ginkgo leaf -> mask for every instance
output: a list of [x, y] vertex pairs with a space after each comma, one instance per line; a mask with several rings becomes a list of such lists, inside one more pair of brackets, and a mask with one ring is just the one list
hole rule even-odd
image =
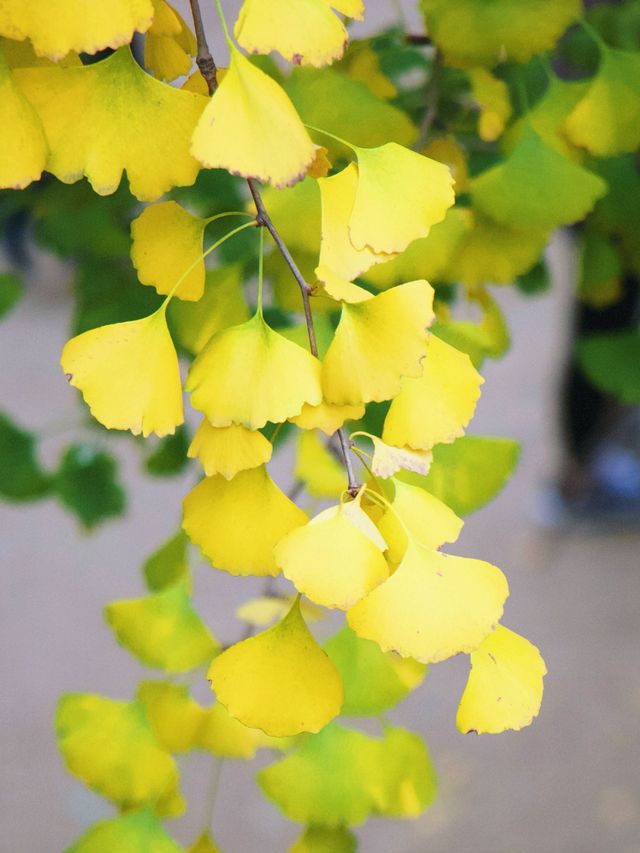
[[100, 327], [83, 333], [69, 340], [61, 353], [61, 366], [71, 385], [79, 389], [93, 416], [108, 429], [130, 430], [134, 435], [147, 436], [152, 433], [162, 436], [174, 433], [177, 426], [183, 422], [183, 411], [181, 385], [177, 354], [167, 327], [165, 306], [144, 319]]
[[583, 147], [596, 156], [609, 156], [626, 152], [636, 152], [640, 143], [640, 56], [632, 52], [606, 48], [601, 51], [601, 62], [597, 73], [583, 98], [577, 103], [564, 124], [564, 131], [574, 144]]
[[208, 168], [224, 168], [234, 174], [250, 177], [278, 186], [290, 185], [303, 178], [315, 155], [314, 146], [294, 107], [284, 91], [274, 80], [255, 66], [230, 43], [230, 64], [229, 69], [204, 112], [193, 135], [192, 154]]
[[205, 277], [204, 294], [196, 303], [173, 300], [170, 304], [168, 312], [170, 326], [181, 346], [197, 355], [205, 346], [214, 334], [226, 328], [243, 323], [249, 318], [249, 311], [242, 292], [242, 268], [238, 265], [230, 265], [208, 270]]
[[144, 65], [159, 79], [170, 81], [189, 73], [197, 50], [196, 39], [179, 12], [165, 0], [152, 0], [154, 9], [153, 22], [146, 35], [144, 53]]
[[356, 405], [337, 405], [323, 401], [318, 406], [304, 405], [299, 415], [290, 418], [291, 422], [303, 430], [312, 430], [319, 429], [328, 436], [333, 435], [347, 420], [358, 420], [364, 415], [365, 409], [364, 404]]
[[329, 827], [317, 825], [307, 827], [304, 831], [288, 850], [288, 853], [356, 853], [357, 841], [354, 835], [345, 827]]
[[395, 447], [387, 444], [375, 436], [370, 436], [373, 443], [374, 451], [371, 463], [371, 470], [374, 475], [384, 478], [388, 478], [402, 469], [426, 475], [429, 469], [432, 459], [431, 451], [423, 450], [416, 450], [406, 447]]
[[290, 736], [303, 732], [318, 732], [339, 713], [343, 698], [343, 688], [337, 671], [327, 656], [317, 644], [303, 620], [297, 599], [287, 616], [271, 628], [231, 647], [212, 662], [208, 676], [218, 699], [232, 715], [245, 725], [277, 737]]
[[362, 20], [364, 16], [364, 0], [329, 0], [329, 4], [338, 12], [348, 17], [358, 20]]
[[344, 303], [339, 324], [322, 366], [322, 386], [325, 399], [339, 405], [357, 405], [363, 402], [387, 400], [399, 392], [402, 376], [416, 377], [421, 374], [428, 326], [433, 318], [432, 306], [433, 290], [426, 281], [413, 281], [405, 284], [360, 303], [354, 304]]
[[312, 737], [306, 738], [298, 750], [259, 772], [257, 776], [258, 783], [266, 797], [273, 802], [292, 820], [332, 828], [362, 824], [375, 808], [373, 790], [378, 779], [379, 742], [359, 732], [334, 723]]
[[344, 59], [342, 66], [347, 72], [351, 79], [364, 83], [372, 94], [384, 101], [394, 100], [398, 94], [398, 90], [391, 80], [382, 70], [379, 53], [375, 50], [367, 40], [351, 40], [348, 52]]
[[318, 275], [328, 272], [343, 280], [351, 281], [377, 263], [389, 260], [389, 255], [376, 253], [367, 248], [357, 249], [350, 240], [349, 223], [355, 199], [358, 182], [357, 168], [354, 164], [350, 164], [336, 175], [318, 180], [322, 203], [321, 224], [321, 240], [319, 261], [316, 273]]
[[[455, 66], [486, 65], [492, 66], [504, 58], [523, 64], [534, 55], [552, 48], [569, 25], [580, 16], [581, 8], [579, 0], [492, 0], [456, 0], [455, 4], [447, 0], [421, 0], [421, 6], [425, 14], [429, 36], [444, 53], [447, 63]], [[468, 37], [471, 29], [474, 37]]]
[[147, 719], [159, 743], [168, 751], [174, 753], [187, 752], [196, 745], [205, 721], [206, 712], [189, 694], [188, 686], [164, 681], [143, 681], [138, 686], [136, 698], [144, 707]]
[[423, 371], [420, 377], [403, 379], [401, 391], [392, 401], [384, 423], [383, 440], [391, 445], [426, 450], [441, 442], [449, 443], [462, 434], [473, 415], [483, 381], [466, 354], [460, 352], [432, 334], [429, 339], [423, 364]]
[[324, 644], [324, 648], [340, 674], [344, 687], [344, 702], [341, 713], [348, 716], [377, 716], [395, 706], [423, 681], [426, 674], [426, 666], [410, 658], [403, 658], [393, 652], [383, 652], [377, 643], [359, 638], [346, 623], [341, 630]]
[[257, 729], [248, 727], [230, 715], [223, 705], [217, 703], [205, 711], [203, 724], [199, 732], [197, 745], [221, 758], [249, 760], [253, 758], [264, 739], [263, 733]]
[[332, 168], [332, 164], [328, 156], [328, 150], [326, 147], [318, 145], [314, 145], [314, 159], [308, 167], [306, 173], [307, 177], [319, 178], [327, 176]]
[[10, 69], [6, 61], [2, 47], [0, 47], [0, 124], [3, 128], [2, 155], [0, 162], [0, 188], [22, 189], [41, 176], [47, 158], [48, 146], [40, 120], [34, 108], [16, 85]]
[[460, 732], [499, 733], [508, 729], [519, 730], [529, 725], [539, 712], [543, 691], [543, 679], [547, 671], [545, 664], [537, 648], [523, 637], [499, 625], [470, 656], [470, 674], [457, 713], [456, 724]]
[[250, 430], [243, 426], [234, 424], [228, 427], [214, 427], [204, 418], [195, 434], [188, 451], [189, 458], [198, 458], [208, 477], [220, 474], [228, 480], [232, 479], [239, 471], [257, 467], [266, 463], [271, 459], [273, 445], [259, 432]]
[[[452, 135], [438, 136], [428, 143], [421, 151], [424, 155], [447, 165], [454, 180], [453, 186], [456, 195], [460, 195], [468, 190], [469, 173], [466, 154], [460, 142]], [[446, 216], [448, 216], [454, 208], [450, 208]], [[455, 208], [460, 212], [461, 208]]]
[[[317, 255], [319, 250], [321, 222], [320, 217], [320, 199], [319, 182], [310, 178], [306, 178], [293, 186], [279, 189], [267, 186], [262, 193], [265, 206], [283, 241], [289, 248]], [[300, 222], [304, 222], [304, 228], [300, 228]]]
[[262, 428], [268, 421], [277, 423], [300, 413], [304, 404], [319, 405], [322, 400], [320, 384], [320, 363], [308, 351], [284, 338], [269, 327], [259, 311], [246, 323], [220, 331], [209, 342], [192, 364], [185, 387], [191, 394], [192, 406], [203, 412], [213, 426], [220, 427], [241, 424], [253, 430]]
[[176, 787], [178, 775], [175, 763], [167, 751], [161, 748], [149, 725], [142, 705], [137, 702], [122, 702], [91, 694], [67, 694], [59, 700], [55, 721], [58, 744], [67, 769], [98, 793], [115, 802], [134, 806], [154, 801]]
[[333, 13], [327, 0], [271, 0], [267, 3], [263, 0], [244, 0], [235, 26], [234, 33], [239, 44], [250, 53], [266, 54], [277, 50], [286, 60], [295, 64], [321, 66], [329, 64], [343, 55], [347, 41], [347, 32], [340, 19]]
[[190, 134], [207, 102], [201, 95], [173, 88], [156, 80], [139, 67], [127, 46], [105, 59], [90, 65], [67, 68], [32, 68], [16, 70], [16, 81], [39, 115], [51, 150], [45, 167], [64, 183], [72, 183], [86, 175], [95, 192], [101, 195], [111, 194], [119, 187], [123, 170], [127, 173], [131, 191], [139, 200], [150, 201], [157, 199], [172, 187], [192, 185], [200, 167], [189, 153]]
[[[169, 294], [181, 277], [203, 253], [203, 238], [207, 220], [193, 215], [172, 200], [146, 207], [140, 215], [132, 221], [131, 230], [132, 239], [131, 258], [141, 284], [154, 286], [159, 294]], [[205, 266], [203, 258], [186, 277], [175, 294], [178, 298], [195, 301], [203, 296], [205, 281]]]
[[154, 11], [151, 0], [110, 0], [109, 5], [88, 3], [84, 0], [31, 0], [27, 4], [21, 0], [3, 0], [0, 10], [0, 35], [19, 40], [29, 37], [38, 56], [46, 56], [55, 61], [60, 60], [70, 52], [94, 54], [106, 48], [117, 48], [130, 42], [135, 32], [145, 32], [151, 25]]
[[182, 853], [182, 849], [166, 831], [157, 817], [149, 809], [137, 812], [129, 812], [116, 817], [96, 823], [74, 844], [65, 853], [114, 853], [114, 851], [149, 851], [149, 853]]
[[322, 285], [322, 287], [326, 294], [334, 300], [340, 302], [346, 302], [352, 304], [359, 303], [371, 298], [372, 294], [364, 288], [357, 285], [338, 276], [330, 269], [326, 267], [319, 266], [316, 270], [316, 274]]
[[416, 734], [400, 727], [385, 726], [384, 737], [380, 746], [381, 758], [381, 784], [376, 805], [376, 813], [386, 817], [407, 818], [414, 818], [420, 815], [434, 800], [437, 788], [436, 774], [424, 741]]
[[494, 141], [501, 136], [512, 113], [508, 87], [505, 82], [482, 67], [469, 69], [468, 74], [471, 83], [473, 98], [480, 108], [480, 112], [478, 124], [478, 133], [481, 139], [490, 142]]
[[146, 560], [142, 568], [146, 586], [151, 591], [158, 591], [179, 581], [183, 581], [188, 587], [189, 565], [187, 552], [188, 540], [183, 531], [180, 531], [169, 539]]
[[278, 571], [272, 552], [277, 542], [295, 527], [305, 524], [308, 517], [273, 483], [264, 466], [240, 472], [230, 481], [221, 476], [206, 478], [185, 497], [183, 527], [192, 542], [198, 546], [215, 567], [236, 575], [276, 575]]
[[308, 494], [315, 498], [337, 498], [347, 486], [346, 475], [343, 467], [316, 433], [312, 431], [303, 431], [298, 435], [296, 454], [295, 478], [303, 483]]
[[143, 598], [117, 601], [108, 604], [105, 609], [105, 616], [119, 643], [126, 648], [148, 666], [172, 673], [186, 672], [210, 660], [219, 648], [217, 643], [193, 607], [191, 599], [181, 582]]
[[[246, 601], [236, 609], [236, 617], [254, 627], [266, 627], [286, 615], [294, 602], [295, 596], [260, 596]], [[326, 614], [324, 609], [305, 599], [300, 599], [300, 606], [301, 612], [306, 622], [316, 622], [324, 618]]]
[[406, 550], [409, 536], [428, 548], [439, 549], [443, 544], [456, 542], [464, 523], [447, 505], [424, 489], [403, 482], [399, 480], [394, 480], [395, 495], [391, 507], [378, 522], [378, 526], [388, 545], [388, 557], [394, 563], [400, 562]]
[[401, 252], [414, 240], [427, 236], [430, 227], [443, 220], [448, 208], [454, 204], [453, 179], [448, 166], [392, 142], [375, 148], [356, 148], [358, 163], [358, 177], [354, 203], [349, 222], [349, 235], [355, 248], [361, 250], [368, 248], [374, 252], [390, 254]]
[[346, 614], [349, 625], [360, 637], [376, 641], [384, 651], [394, 651], [425, 663], [438, 662], [460, 653], [473, 651], [494, 628], [501, 616], [508, 593], [507, 581], [499, 569], [484, 561], [447, 555], [426, 548], [410, 540], [401, 563], [391, 577], [359, 602]]
[[220, 849], [208, 831], [206, 831], [200, 835], [192, 845], [188, 848], [187, 853], [221, 853]]
[[303, 527], [297, 528], [282, 539], [277, 545], [274, 552], [276, 563], [282, 570], [285, 577], [292, 581], [298, 590], [316, 603], [326, 607], [346, 610], [388, 577], [388, 567], [380, 549], [351, 522], [341, 504], [323, 511]]
[[545, 143], [530, 125], [525, 127], [514, 149], [504, 161], [479, 175], [472, 183], [472, 198], [477, 209], [496, 221], [515, 228], [551, 229], [581, 220], [607, 191], [607, 185], [599, 176], [585, 169]]

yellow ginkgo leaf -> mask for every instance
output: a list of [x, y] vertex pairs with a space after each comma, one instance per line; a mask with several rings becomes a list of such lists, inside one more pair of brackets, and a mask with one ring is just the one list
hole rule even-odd
[[187, 853], [221, 853], [220, 849], [208, 831], [206, 831], [200, 835], [192, 845], [188, 848]]
[[348, 623], [358, 636], [375, 641], [385, 651], [394, 651], [425, 663], [437, 662], [463, 652], [467, 653], [476, 649], [499, 621], [508, 592], [507, 580], [499, 569], [484, 561], [446, 555], [426, 548], [410, 540], [402, 561], [391, 577], [347, 612]]
[[238, 43], [250, 53], [267, 54], [276, 50], [288, 61], [297, 65], [311, 65], [319, 67], [330, 63], [342, 56], [347, 42], [347, 32], [341, 20], [333, 13], [328, 0], [244, 0], [234, 30]]
[[322, 283], [322, 287], [328, 296], [339, 302], [345, 302], [353, 304], [365, 301], [372, 298], [372, 294], [365, 289], [349, 281], [344, 280], [338, 276], [330, 269], [326, 267], [319, 266], [316, 270], [316, 274], [318, 278]]
[[177, 354], [167, 327], [164, 305], [153, 314], [143, 319], [104, 326], [84, 332], [68, 341], [61, 354], [61, 366], [71, 385], [79, 389], [93, 416], [108, 429], [130, 430], [134, 435], [147, 436], [152, 433], [162, 436], [174, 433], [177, 426], [183, 422], [183, 411], [181, 385]]
[[246, 726], [257, 728], [274, 737], [290, 736], [303, 732], [317, 732], [338, 715], [343, 699], [342, 683], [335, 667], [313, 638], [302, 618], [297, 599], [287, 616], [271, 628], [228, 649], [212, 663], [208, 675], [218, 699], [230, 713]]
[[398, 92], [396, 87], [381, 69], [380, 56], [367, 40], [351, 41], [348, 53], [345, 57], [343, 64], [350, 79], [363, 83], [373, 95], [385, 101], [394, 100], [397, 96]]
[[249, 318], [249, 311], [242, 291], [242, 267], [238, 265], [229, 265], [207, 270], [205, 277], [204, 292], [201, 298], [196, 302], [173, 300], [170, 304], [168, 311], [170, 327], [180, 345], [194, 354], [198, 354], [205, 346], [214, 334], [229, 327], [243, 323]]
[[511, 115], [511, 106], [508, 86], [504, 81], [494, 75], [483, 67], [475, 67], [467, 71], [471, 84], [473, 97], [480, 108], [480, 113], [478, 125], [478, 133], [481, 139], [490, 142], [494, 141], [500, 137], [504, 131], [505, 126]]
[[[203, 253], [203, 237], [207, 220], [193, 215], [172, 200], [146, 207], [132, 223], [131, 228], [132, 239], [131, 258], [141, 284], [154, 286], [158, 293], [167, 295], [172, 290], [180, 278]], [[178, 298], [196, 301], [203, 295], [205, 280], [205, 265], [203, 260], [187, 275], [175, 294]]]
[[282, 537], [296, 527], [306, 523], [308, 517], [273, 483], [264, 466], [240, 472], [230, 481], [221, 476], [206, 478], [193, 489], [184, 500], [183, 528], [193, 543], [198, 546], [215, 567], [235, 575], [277, 575], [278, 569], [273, 558], [273, 548]]
[[45, 166], [48, 150], [47, 143], [39, 117], [30, 103], [15, 84], [14, 80], [3, 51], [0, 46], [0, 125], [3, 129], [2, 140], [2, 157], [0, 161], [0, 188], [22, 189], [35, 180], [39, 179]]
[[170, 81], [189, 73], [197, 50], [196, 39], [180, 14], [165, 0], [152, 0], [154, 8], [153, 22], [146, 35], [144, 54], [144, 65], [159, 79]]
[[398, 393], [403, 375], [414, 377], [421, 375], [428, 326], [433, 321], [433, 288], [423, 280], [407, 283], [360, 303], [352, 304], [344, 303], [339, 324], [322, 366], [322, 386], [325, 399], [338, 405], [357, 405], [364, 402], [388, 400]]
[[333, 828], [319, 825], [307, 827], [301, 836], [288, 849], [287, 853], [356, 853], [357, 847], [356, 837], [345, 827], [340, 826]]
[[300, 414], [289, 419], [298, 427], [305, 430], [319, 429], [330, 437], [348, 420], [358, 420], [364, 415], [365, 409], [364, 404], [352, 406], [348, 405], [340, 406], [323, 401], [317, 406], [304, 405]]
[[358, 163], [358, 177], [354, 203], [349, 223], [349, 232], [352, 244], [359, 250], [369, 249], [376, 253], [401, 253], [412, 241], [426, 236], [431, 226], [443, 220], [448, 208], [454, 205], [453, 178], [447, 166], [395, 143], [391, 142], [376, 148], [356, 148]]
[[243, 425], [253, 430], [260, 429], [268, 422], [278, 423], [300, 413], [304, 404], [319, 405], [322, 400], [319, 361], [307, 351], [274, 331], [265, 322], [261, 313], [257, 312], [250, 320], [243, 324], [223, 330], [214, 336], [192, 364], [185, 387], [191, 394], [192, 406], [203, 412], [213, 426], [226, 427], [234, 423]]
[[392, 563], [397, 563], [402, 559], [408, 544], [408, 535], [427, 548], [439, 549], [443, 544], [455, 542], [459, 535], [464, 522], [445, 504], [424, 489], [394, 479], [395, 495], [391, 506], [379, 521], [378, 526], [388, 545], [388, 556]]
[[314, 145], [314, 150], [315, 152], [313, 160], [307, 169], [306, 173], [307, 177], [317, 178], [326, 177], [330, 172], [332, 165], [328, 155], [328, 150], [326, 147], [318, 145]]
[[135, 32], [145, 32], [151, 25], [154, 11], [151, 0], [112, 0], [108, 3], [88, 3], [84, 0], [2, 0], [0, 7], [0, 35], [19, 40], [29, 37], [38, 56], [46, 56], [55, 61], [60, 60], [70, 52], [94, 54], [106, 48], [116, 48], [131, 41]]
[[230, 67], [203, 114], [193, 135], [192, 154], [208, 168], [222, 168], [244, 177], [252, 177], [277, 186], [291, 185], [303, 178], [315, 155], [314, 145], [287, 95], [275, 81], [255, 66], [232, 45], [230, 45]]
[[253, 758], [264, 739], [263, 733], [257, 729], [245, 726], [238, 720], [231, 716], [223, 705], [217, 703], [204, 712], [204, 721], [199, 733], [197, 746], [225, 759], [239, 759], [248, 760]]
[[544, 661], [536, 647], [523, 637], [499, 625], [470, 656], [470, 675], [457, 711], [456, 723], [460, 732], [499, 733], [508, 729], [519, 730], [529, 725], [539, 712], [543, 693], [543, 679], [547, 671]]
[[[236, 617], [254, 627], [263, 628], [284, 617], [292, 606], [295, 596], [260, 596], [245, 602], [236, 609]], [[325, 617], [326, 613], [324, 609], [305, 599], [301, 599], [300, 606], [303, 617], [307, 623], [319, 621]]]
[[142, 201], [155, 200], [173, 187], [193, 184], [200, 166], [189, 154], [190, 135], [206, 103], [203, 96], [173, 88], [156, 80], [140, 68], [127, 45], [102, 61], [85, 66], [65, 68], [29, 68], [16, 71], [16, 81], [40, 116], [51, 149], [46, 168], [65, 183], [75, 182], [85, 175], [99, 195], [111, 194], [119, 187], [123, 170], [127, 171], [131, 192]]
[[199, 459], [208, 477], [220, 474], [228, 480], [232, 479], [238, 472], [265, 464], [271, 459], [273, 445], [259, 432], [250, 430], [243, 426], [234, 424], [228, 427], [214, 427], [204, 418], [195, 434], [188, 451], [188, 457]]
[[364, 0], [329, 0], [329, 4], [338, 12], [348, 17], [358, 20], [362, 20], [364, 16]]
[[369, 436], [373, 443], [374, 451], [371, 463], [371, 469], [374, 475], [387, 479], [400, 470], [407, 470], [426, 475], [432, 462], [432, 456], [431, 451], [421, 450], [416, 450], [406, 447], [395, 447], [387, 444], [375, 436]]
[[[453, 186], [456, 194], [459, 195], [467, 191], [469, 175], [466, 155], [461, 145], [453, 135], [447, 135], [438, 137], [429, 142], [422, 151], [424, 155], [447, 165], [451, 172], [454, 182]], [[427, 274], [425, 277], [430, 278]]]
[[423, 374], [418, 378], [403, 379], [401, 392], [393, 399], [385, 420], [382, 439], [387, 443], [400, 447], [428, 450], [438, 443], [449, 443], [462, 434], [473, 415], [483, 380], [472, 364], [468, 356], [431, 334], [423, 363]]
[[196, 745], [205, 720], [206, 711], [191, 697], [187, 686], [163, 681], [143, 681], [138, 686], [136, 698], [144, 707], [146, 716], [153, 731], [160, 744], [171, 753], [187, 752]]
[[322, 208], [321, 217], [321, 238], [319, 262], [316, 274], [329, 271], [342, 280], [351, 281], [374, 265], [388, 260], [393, 256], [377, 253], [367, 248], [357, 249], [350, 240], [349, 223], [354, 204], [358, 182], [358, 172], [355, 164], [350, 164], [345, 169], [333, 176], [319, 179]]
[[297, 589], [313, 601], [325, 607], [346, 610], [388, 577], [388, 567], [380, 549], [351, 522], [341, 505], [323, 511], [306, 525], [291, 532], [278, 543], [274, 552], [276, 562], [288, 579], [293, 582]]
[[315, 498], [337, 498], [346, 487], [347, 483], [344, 468], [320, 438], [315, 431], [302, 431], [298, 437], [296, 455], [295, 478], [303, 483], [308, 494]]

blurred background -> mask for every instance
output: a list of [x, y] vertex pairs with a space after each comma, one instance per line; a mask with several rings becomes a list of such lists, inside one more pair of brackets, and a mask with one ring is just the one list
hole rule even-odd
[[[605, 435], [605, 451], [598, 455], [597, 487], [620, 487], [629, 500], [599, 514], [597, 488], [582, 505], [566, 493], [576, 473], [562, 437], [567, 418], [566, 369], [571, 348], [578, 263], [574, 234], [557, 232], [546, 254], [552, 286], [531, 296], [508, 286], [493, 291], [508, 321], [513, 344], [503, 360], [485, 363], [483, 394], [469, 434], [511, 437], [522, 443], [521, 459], [515, 473], [498, 498], [468, 519], [455, 552], [496, 562], [507, 573], [512, 591], [504, 620], [541, 647], [549, 668], [541, 716], [528, 730], [496, 736], [463, 736], [455, 730], [455, 707], [467, 677], [466, 661], [455, 659], [431, 668], [425, 684], [389, 716], [425, 736], [441, 782], [436, 803], [416, 822], [372, 821], [356, 832], [366, 853], [605, 853], [640, 853], [640, 564], [640, 528], [635, 497], [633, 410], [616, 411], [615, 424], [625, 423], [623, 441], [617, 426]], [[53, 497], [31, 503], [0, 502], [2, 571], [0, 648], [5, 685], [0, 714], [3, 729], [1, 795], [5, 815], [0, 843], [3, 853], [50, 853], [63, 850], [90, 824], [111, 810], [64, 771], [51, 725], [58, 696], [65, 691], [98, 692], [118, 699], [131, 696], [144, 671], [115, 641], [101, 614], [105, 602], [143, 594], [140, 566], [178, 525], [182, 497], [194, 482], [195, 471], [160, 478], [146, 474], [137, 442], [105, 436], [88, 425], [57, 364], [77, 306], [71, 298], [74, 264], [38, 247], [14, 219], [0, 259], [0, 269], [20, 268], [25, 294], [0, 326], [0, 397], [3, 411], [38, 437], [38, 454], [45, 469], [56, 466], [71, 440], [117, 453], [127, 501], [126, 515], [116, 515], [122, 499], [115, 485], [110, 499], [115, 518], [89, 534]], [[284, 851], [296, 833], [257, 792], [252, 779], [258, 762], [224, 764], [213, 823], [216, 839], [226, 853]], [[239, 634], [233, 608], [258, 588], [251, 579], [235, 579], [201, 564], [194, 573], [200, 611], [222, 641], [229, 642]], [[176, 823], [183, 842], [192, 838], [201, 821], [196, 796], [209, 785], [210, 759], [194, 754], [182, 759], [187, 797], [193, 797], [194, 809]], [[396, 3], [369, 2], [367, 23], [353, 28], [355, 38], [396, 19]], [[292, 460], [285, 452], [276, 459], [275, 477], [283, 488], [292, 482]], [[403, 3], [409, 29], [421, 27], [411, 3]], [[208, 21], [214, 49], [222, 50], [212, 15]], [[111, 478], [100, 464], [92, 475]], [[204, 681], [194, 689], [204, 697], [208, 689]]]

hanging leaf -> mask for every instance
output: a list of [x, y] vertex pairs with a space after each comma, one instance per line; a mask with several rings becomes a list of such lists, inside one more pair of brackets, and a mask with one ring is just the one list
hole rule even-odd
[[143, 566], [143, 573], [146, 585], [150, 591], [158, 591], [172, 585], [181, 579], [187, 581], [189, 576], [188, 549], [188, 540], [183, 531], [179, 532], [168, 540], [146, 560]]
[[107, 820], [100, 821], [89, 829], [66, 853], [112, 853], [112, 851], [150, 851], [150, 853], [182, 853], [182, 848], [173, 840], [150, 810], [146, 810], [139, 812], [132, 812]]
[[50, 489], [51, 481], [36, 459], [36, 441], [33, 435], [21, 429], [4, 414], [0, 412], [0, 496], [12, 501], [33, 500], [44, 496]]
[[117, 466], [114, 457], [86, 444], [77, 444], [69, 447], [65, 452], [58, 469], [53, 477], [52, 486], [59, 500], [72, 511], [86, 528], [90, 529], [110, 518], [124, 514], [126, 503], [125, 493], [117, 478]]

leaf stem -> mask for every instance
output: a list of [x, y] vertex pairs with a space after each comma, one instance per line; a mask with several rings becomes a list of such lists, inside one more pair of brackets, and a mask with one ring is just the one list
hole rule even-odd
[[347, 147], [356, 153], [358, 149], [355, 145], [330, 132], [312, 125], [305, 123], [305, 127], [308, 129], [321, 134], [332, 139], [337, 142]]
[[259, 227], [259, 249], [258, 272], [257, 308], [261, 318], [263, 315], [263, 302], [264, 256], [264, 229]]
[[[222, 8], [220, 0], [214, 0], [216, 8], [222, 27], [226, 40], [229, 45], [232, 45], [232, 42], [228, 28], [225, 16]], [[203, 29], [202, 34], [202, 38], [206, 40], [205, 34]], [[192, 6], [195, 1], [197, 6], [197, 1], [199, 0], [192, 0]]]

